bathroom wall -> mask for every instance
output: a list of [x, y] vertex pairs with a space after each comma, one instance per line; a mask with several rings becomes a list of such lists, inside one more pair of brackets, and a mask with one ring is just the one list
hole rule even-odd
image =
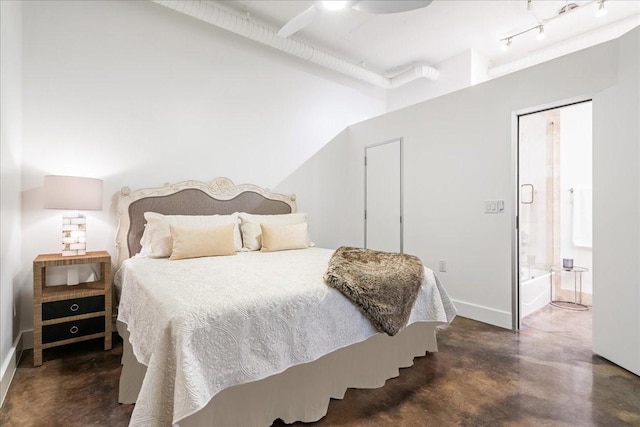
[[[561, 128], [561, 191], [561, 258], [574, 258], [574, 265], [585, 267], [590, 271], [583, 273], [582, 281], [583, 291], [586, 303], [590, 303], [592, 291], [592, 269], [592, 248], [576, 246], [573, 241], [573, 231], [574, 195], [568, 190], [572, 188], [577, 191], [581, 189], [590, 191], [592, 187], [592, 104], [588, 102], [563, 108], [560, 112]], [[572, 295], [574, 287], [574, 279], [572, 274], [563, 274], [562, 288], [571, 290]]]

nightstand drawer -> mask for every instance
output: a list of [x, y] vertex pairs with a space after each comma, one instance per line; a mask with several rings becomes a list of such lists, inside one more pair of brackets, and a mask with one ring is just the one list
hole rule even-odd
[[103, 295], [83, 298], [78, 298], [60, 301], [46, 303], [42, 304], [42, 319], [47, 320], [83, 314], [104, 311], [105, 309], [105, 299]]
[[42, 343], [44, 344], [93, 334], [103, 332], [105, 331], [105, 317], [103, 316], [98, 317], [44, 326], [42, 328]]

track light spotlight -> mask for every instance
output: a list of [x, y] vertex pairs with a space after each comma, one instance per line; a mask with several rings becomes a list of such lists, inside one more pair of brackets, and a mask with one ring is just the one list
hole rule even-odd
[[501, 40], [501, 49], [504, 51], [506, 51], [510, 46], [512, 42], [512, 38], [509, 38]]
[[538, 33], [536, 37], [539, 40], [541, 40], [545, 38], [545, 33], [543, 24], [538, 27]]

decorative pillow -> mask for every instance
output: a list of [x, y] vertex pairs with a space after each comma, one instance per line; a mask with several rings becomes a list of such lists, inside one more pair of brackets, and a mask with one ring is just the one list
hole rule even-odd
[[232, 224], [234, 225], [234, 246], [238, 251], [242, 249], [242, 243], [239, 226], [239, 218], [237, 213], [229, 215], [165, 215], [153, 212], [145, 212], [144, 216], [147, 222], [141, 240], [141, 249], [140, 254], [155, 258], [170, 257], [173, 245], [170, 230], [170, 225], [200, 227], [208, 227]]
[[234, 224], [218, 226], [211, 227], [170, 225], [170, 231], [173, 245], [170, 259], [174, 260], [179, 259], [213, 256], [231, 255], [235, 254], [234, 235]]
[[[241, 221], [241, 229], [243, 246], [243, 250], [251, 251], [260, 250], [262, 245], [261, 240], [262, 231], [260, 226], [261, 224], [276, 225], [286, 225], [307, 223], [307, 213], [299, 213], [272, 215], [256, 215], [242, 212], [238, 214]], [[316, 246], [311, 242], [307, 225], [307, 246]]]
[[294, 249], [303, 249], [308, 248], [308, 224], [306, 223], [283, 225], [279, 225], [261, 224], [262, 240], [262, 244], [261, 251], [265, 252], [269, 252]]

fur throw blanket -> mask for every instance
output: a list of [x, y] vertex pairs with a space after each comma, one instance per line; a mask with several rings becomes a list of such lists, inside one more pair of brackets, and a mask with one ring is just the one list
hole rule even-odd
[[337, 249], [331, 258], [324, 279], [328, 285], [337, 289], [353, 302], [356, 306], [371, 322], [378, 331], [386, 333], [391, 336], [395, 335], [406, 325], [419, 290], [424, 278], [424, 269], [422, 263], [416, 256], [397, 253], [391, 253], [343, 246]]

